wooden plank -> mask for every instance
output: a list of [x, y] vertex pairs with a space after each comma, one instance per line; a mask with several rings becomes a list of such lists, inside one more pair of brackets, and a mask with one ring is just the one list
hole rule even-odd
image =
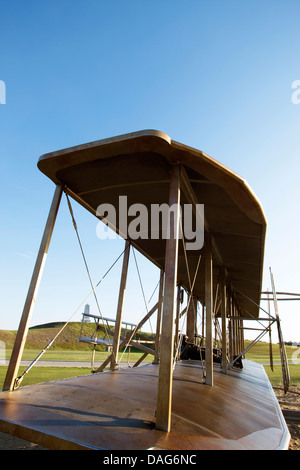
[[170, 236], [166, 241], [165, 270], [165, 281], [163, 311], [163, 319], [162, 323], [159, 374], [157, 401], [156, 428], [168, 432], [169, 432], [171, 424], [172, 383], [173, 352], [174, 344], [174, 326], [175, 318], [176, 296], [177, 271], [178, 261], [179, 218], [180, 216], [180, 165], [173, 165], [171, 169], [171, 175], [169, 195], [169, 207], [176, 207], [177, 210], [170, 214]]
[[56, 218], [60, 203], [63, 189], [61, 185], [57, 185], [54, 194], [44, 231], [32, 276], [22, 314], [15, 341], [5, 379], [4, 383], [3, 390], [13, 390], [15, 379], [16, 379], [24, 348], [28, 332], [29, 324], [35, 303], [36, 298], [48, 251]]

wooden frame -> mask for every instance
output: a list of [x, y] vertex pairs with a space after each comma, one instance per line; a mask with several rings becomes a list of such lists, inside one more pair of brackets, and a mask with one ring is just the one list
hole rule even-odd
[[[266, 437], [266, 447], [278, 447], [285, 432], [276, 412], [270, 412], [272, 400], [267, 398], [267, 410], [263, 413], [267, 383], [257, 365], [248, 365], [241, 371], [227, 364], [227, 324], [229, 328], [229, 356], [236, 361], [236, 355], [243, 354], [243, 317], [258, 317], [258, 290], [261, 283], [265, 221], [260, 205], [243, 180], [205, 154], [176, 142], [158, 131], [143, 131], [57, 152], [41, 158], [38, 167], [57, 185], [31, 282], [6, 379], [0, 410], [0, 425], [6, 432], [24, 432], [25, 438], [43, 439], [51, 448], [60, 445], [64, 448], [117, 448], [188, 449], [246, 447], [261, 445], [261, 430]], [[99, 200], [114, 204], [117, 197], [125, 193], [129, 201], [145, 203], [147, 207], [156, 202], [169, 203], [171, 235], [167, 241], [132, 240], [131, 244], [161, 270], [158, 302], [132, 331], [121, 334], [121, 326], [131, 241], [126, 241], [114, 331], [97, 324], [97, 329], [114, 336], [112, 353], [93, 374], [68, 380], [67, 388], [64, 381], [18, 390], [15, 395], [9, 392], [21, 379], [16, 377], [26, 338], [29, 323], [63, 188], [74, 199], [96, 216]], [[192, 344], [197, 330], [196, 302], [200, 301], [205, 308], [205, 357], [205, 376], [201, 353], [195, 360], [180, 360], [179, 328], [181, 287], [185, 289], [188, 299], [186, 332]], [[180, 200], [193, 206], [193, 215], [204, 216], [199, 210], [198, 201], [208, 206], [207, 217], [204, 221], [205, 235], [204, 249], [187, 256], [185, 246], [179, 248]], [[132, 368], [117, 370], [119, 350], [136, 345], [144, 352]], [[133, 336], [157, 309], [155, 350], [148, 347], [148, 339]], [[214, 334], [218, 349], [222, 339], [222, 365], [214, 361], [213, 346]], [[194, 266], [198, 254], [199, 260], [192, 287], [188, 263]], [[154, 357], [153, 364], [137, 367], [149, 353]], [[120, 221], [115, 221], [115, 231], [127, 239]], [[220, 214], [224, 206], [231, 217], [225, 221]], [[205, 261], [198, 274], [198, 267], [204, 251]], [[250, 394], [248, 390], [253, 378], [257, 379]], [[256, 308], [251, 309], [251, 295], [256, 301]], [[190, 349], [186, 357], [191, 359], [195, 348]], [[256, 239], [256, 244], [247, 243], [247, 238]], [[97, 375], [109, 364], [111, 369]], [[254, 273], [252, 263], [261, 268]], [[249, 296], [247, 302], [243, 297], [245, 289]], [[232, 250], [232, 243], [236, 243], [238, 250]], [[146, 344], [137, 344], [135, 339], [140, 339]], [[155, 185], [158, 193], [151, 197]], [[235, 402], [240, 404], [237, 412]]]

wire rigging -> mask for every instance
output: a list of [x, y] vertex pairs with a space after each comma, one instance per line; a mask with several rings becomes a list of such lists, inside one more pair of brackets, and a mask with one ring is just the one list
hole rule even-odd
[[[190, 290], [190, 294], [188, 297], [188, 302], [186, 310], [186, 312], [188, 311], [189, 307], [192, 297], [192, 295], [201, 260], [202, 255], [199, 256], [194, 276], [193, 281], [191, 281], [190, 273], [187, 255], [182, 224], [182, 220], [180, 217], [180, 223], [181, 235], [184, 252], [186, 266], [189, 283]], [[181, 332], [179, 340], [177, 345], [176, 352], [174, 356], [173, 367], [173, 371], [175, 368], [176, 362], [176, 358], [177, 356], [183, 340], [183, 333]], [[203, 361], [201, 352], [201, 348], [200, 351], [200, 355], [201, 363], [203, 371], [204, 376]], [[192, 302], [193, 310], [195, 315], [198, 313], [194, 311], [194, 305]], [[184, 325], [185, 323], [187, 315], [185, 315], [184, 321]]]
[[90, 282], [92, 289], [85, 298], [76, 309], [62, 327], [53, 338], [30, 364], [20, 376], [15, 379], [13, 390], [17, 389], [20, 385], [24, 377], [31, 369], [40, 359], [46, 351], [50, 348], [57, 338], [63, 331], [73, 318], [75, 315], [92, 294], [94, 294], [99, 310], [100, 315], [104, 325], [105, 331], [106, 328], [95, 291], [96, 289], [101, 283], [117, 263], [126, 251], [127, 247], [126, 247], [100, 279], [94, 287], [90, 274], [90, 273], [79, 235], [71, 204], [70, 203], [67, 193], [66, 194], [69, 209], [71, 214], [73, 225], [76, 232], [77, 237], [80, 247], [81, 251], [88, 274]]
[[[149, 314], [148, 304], [151, 300], [152, 299], [157, 288], [160, 282], [159, 280], [158, 282], [148, 302], [148, 303], [147, 303], [145, 294], [141, 277], [135, 253], [135, 250], [133, 249], [134, 258], [137, 271], [141, 289], [142, 291], [143, 299], [145, 304], [147, 315]], [[119, 360], [120, 363], [122, 359], [130, 343], [130, 342], [137, 331], [136, 326], [132, 331], [129, 340], [128, 340], [124, 350]], [[153, 334], [152, 326], [150, 318], [149, 319], [149, 320], [151, 332]], [[130, 368], [129, 362], [128, 360], [128, 365]]]

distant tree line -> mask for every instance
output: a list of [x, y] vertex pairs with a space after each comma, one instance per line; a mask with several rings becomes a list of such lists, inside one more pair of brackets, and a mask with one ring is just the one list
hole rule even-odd
[[300, 347], [300, 342], [296, 343], [298, 342], [286, 341], [283, 343], [288, 346], [299, 347]]

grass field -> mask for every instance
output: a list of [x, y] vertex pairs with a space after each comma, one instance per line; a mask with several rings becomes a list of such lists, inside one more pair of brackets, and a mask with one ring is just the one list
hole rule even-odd
[[[91, 367], [39, 367], [37, 363], [23, 379], [22, 386], [56, 380], [71, 377], [91, 374]], [[273, 386], [277, 386], [282, 384], [281, 365], [275, 363], [280, 362], [279, 352], [273, 356], [274, 368], [272, 372], [269, 364], [269, 357], [266, 351], [269, 345], [265, 344], [260, 344], [252, 353], [247, 355], [247, 359], [264, 364], [265, 369]], [[91, 351], [57, 350], [49, 351], [43, 356], [43, 360], [52, 361], [61, 361], [65, 362], [72, 361], [91, 361]], [[291, 385], [300, 386], [300, 364], [293, 364], [291, 358], [295, 348], [288, 349], [289, 367], [291, 381]], [[40, 351], [38, 350], [24, 350], [23, 360], [33, 360]], [[106, 358], [108, 353], [104, 352], [97, 352], [95, 364], [100, 363]], [[7, 367], [1, 365], [0, 370], [0, 384], [1, 390], [5, 376]], [[130, 353], [129, 361], [131, 365], [142, 355], [139, 353]], [[127, 352], [123, 357], [123, 361], [127, 364], [128, 358]], [[20, 376], [26, 367], [20, 367], [19, 374]], [[10, 350], [6, 350], [8, 358], [10, 355]]]
[[[80, 328], [80, 323], [71, 323], [65, 330], [57, 342], [42, 357], [42, 361], [61, 361], [65, 362], [74, 361], [85, 361], [90, 363], [91, 359], [91, 346], [77, 341]], [[23, 379], [22, 386], [36, 383], [40, 383], [70, 377], [81, 375], [86, 375], [91, 373], [91, 367], [40, 367], [38, 362]], [[279, 347], [276, 343], [272, 345], [273, 353], [274, 370], [272, 372], [269, 365], [269, 344], [264, 342], [258, 342], [249, 352], [245, 358], [263, 364], [272, 384], [277, 386], [282, 383]], [[38, 326], [29, 330], [26, 346], [23, 356], [23, 360], [28, 360], [32, 362], [50, 340], [60, 329], [62, 324], [58, 323]], [[288, 359], [291, 381], [291, 385], [300, 386], [300, 350], [291, 346], [286, 346], [286, 350]], [[9, 359], [14, 341], [16, 332], [4, 331], [0, 331], [0, 340], [6, 345], [5, 352], [5, 357]], [[130, 352], [130, 358], [126, 352], [123, 356], [122, 361], [126, 363], [128, 361], [133, 365], [142, 354], [138, 352]], [[107, 357], [108, 353], [104, 351], [96, 352], [95, 365], [100, 364]], [[0, 389], [2, 389], [7, 367], [5, 366], [0, 366]], [[25, 367], [20, 367], [19, 376], [23, 371]], [[92, 330], [93, 325], [86, 325], [88, 329]], [[147, 360], [151, 361], [152, 357], [148, 356]], [[247, 346], [247, 340], [244, 345]]]

